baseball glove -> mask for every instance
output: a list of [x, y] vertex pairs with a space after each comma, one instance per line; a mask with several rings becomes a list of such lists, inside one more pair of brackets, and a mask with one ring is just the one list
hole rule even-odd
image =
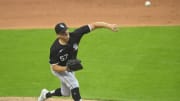
[[70, 59], [69, 61], [68, 59], [66, 66], [68, 67], [68, 71], [71, 71], [69, 72], [73, 71], [77, 71], [83, 69], [83, 66], [81, 65], [81, 61], [77, 59]]

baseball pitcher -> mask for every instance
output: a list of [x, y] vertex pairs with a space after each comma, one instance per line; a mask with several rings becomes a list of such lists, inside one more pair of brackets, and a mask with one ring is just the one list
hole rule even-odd
[[46, 89], [42, 89], [41, 93], [38, 99], [38, 101], [44, 101], [48, 98], [52, 97], [53, 96], [70, 96], [70, 94], [71, 94], [74, 101], [82, 101], [81, 98], [79, 88], [79, 84], [77, 79], [75, 76], [74, 72], [79, 70], [83, 69], [83, 67], [81, 63], [81, 60], [77, 59], [78, 47], [79, 44], [81, 39], [85, 34], [90, 32], [98, 28], [105, 28], [109, 29], [113, 31], [118, 31], [118, 28], [116, 24], [111, 24], [103, 22], [95, 22], [81, 27], [72, 32], [69, 32], [68, 29], [67, 25], [64, 23], [59, 23], [55, 26], [55, 30], [57, 38], [56, 39], [53, 43], [50, 49], [50, 56], [49, 58], [50, 68], [53, 74], [57, 77], [58, 77], [61, 82], [61, 87], [51, 91], [49, 91]]

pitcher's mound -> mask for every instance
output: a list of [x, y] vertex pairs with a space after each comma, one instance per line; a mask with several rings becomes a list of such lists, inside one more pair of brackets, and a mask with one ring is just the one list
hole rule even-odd
[[[0, 97], [0, 101], [37, 101], [37, 98], [35, 97]], [[64, 98], [50, 98], [45, 101], [74, 101], [72, 99]], [[96, 101], [94, 100], [82, 100], [85, 101]]]

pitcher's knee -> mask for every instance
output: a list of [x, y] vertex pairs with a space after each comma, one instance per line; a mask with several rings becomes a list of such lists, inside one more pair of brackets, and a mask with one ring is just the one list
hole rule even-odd
[[67, 97], [71, 95], [70, 90], [68, 89], [61, 89], [62, 96], [66, 96]]
[[62, 92], [62, 95], [66, 97], [69, 97], [70, 96], [70, 92]]
[[71, 90], [75, 88], [79, 88], [79, 84], [77, 80], [76, 82], [73, 82], [69, 87]]

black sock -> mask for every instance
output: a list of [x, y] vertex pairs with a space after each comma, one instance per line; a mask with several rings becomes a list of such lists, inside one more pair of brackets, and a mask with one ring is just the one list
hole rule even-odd
[[61, 92], [61, 88], [57, 88], [55, 91], [49, 92], [46, 94], [46, 98], [48, 98], [54, 96], [62, 96]]
[[79, 88], [75, 88], [71, 90], [72, 96], [74, 100], [75, 101], [80, 101], [81, 97], [80, 95]]

